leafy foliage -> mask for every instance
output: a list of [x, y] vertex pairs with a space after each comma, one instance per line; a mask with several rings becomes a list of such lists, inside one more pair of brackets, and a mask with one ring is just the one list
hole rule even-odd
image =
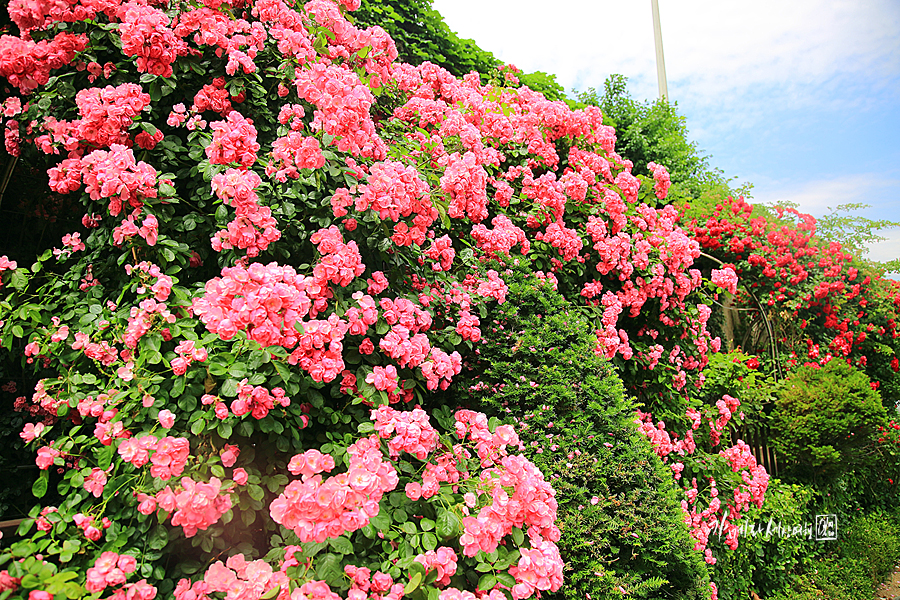
[[552, 478], [560, 506], [561, 553], [567, 565], [567, 586], [553, 597], [606, 599], [619, 597], [654, 598], [676, 594], [683, 598], [703, 597], [708, 587], [708, 576], [700, 555], [691, 551], [675, 489], [667, 470], [634, 425], [634, 404], [625, 398], [623, 386], [608, 362], [594, 354], [591, 327], [579, 310], [556, 292], [550, 280], [533, 276], [528, 259], [519, 258], [506, 274], [510, 290], [509, 301], [497, 314], [484, 335], [486, 342], [465, 373], [469, 400], [479, 409], [496, 412], [504, 420], [522, 425], [521, 437], [530, 458]]
[[773, 418], [774, 443], [777, 450], [786, 460], [818, 472], [836, 473], [850, 469], [867, 460], [877, 428], [886, 422], [886, 414], [878, 392], [871, 387], [869, 377], [840, 360], [832, 360], [823, 367], [801, 367], [786, 381], [779, 391]]

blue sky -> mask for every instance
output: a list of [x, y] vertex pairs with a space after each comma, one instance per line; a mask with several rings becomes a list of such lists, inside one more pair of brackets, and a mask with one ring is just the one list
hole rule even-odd
[[[873, 206], [861, 215], [900, 222], [900, 3], [895, 0], [757, 0], [750, 2], [699, 0], [659, 0], [669, 95], [687, 119], [690, 136], [710, 162], [738, 183], [751, 182], [753, 202], [797, 202], [801, 210], [819, 217], [840, 204], [859, 201]], [[566, 89], [601, 88], [608, 74], [619, 73], [629, 77], [629, 91], [639, 100], [658, 96], [650, 0], [555, 0], [551, 3], [526, 0], [434, 0], [434, 6], [453, 30], [523, 70], [552, 72]], [[890, 240], [872, 246], [869, 258], [880, 260], [900, 258], [899, 228], [880, 232]]]

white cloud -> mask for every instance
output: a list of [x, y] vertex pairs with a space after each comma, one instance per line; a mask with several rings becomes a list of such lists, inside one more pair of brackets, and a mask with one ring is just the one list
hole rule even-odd
[[[803, 87], [813, 83], [826, 83], [839, 74], [873, 73], [883, 76], [900, 72], [900, 4], [890, 0], [838, 1], [824, 2], [809, 0], [757, 0], [753, 2], [728, 2], [705, 0], [660, 1], [660, 10], [668, 78], [681, 92], [701, 98], [715, 98], [759, 85], [778, 85], [787, 100], [804, 101]], [[600, 85], [608, 73], [622, 73], [635, 79], [650, 98], [655, 95], [655, 61], [649, 2], [558, 0], [550, 5], [527, 0], [437, 0], [434, 4], [452, 28], [495, 54], [528, 70], [542, 70], [555, 73], [566, 87]]]
[[887, 239], [884, 241], [870, 245], [867, 258], [874, 261], [883, 262], [900, 259], [900, 233], [891, 233], [885, 232], [881, 235]]
[[[864, 217], [873, 220], [899, 220], [897, 191], [900, 187], [900, 180], [869, 173], [849, 175], [829, 180], [816, 180], [795, 184], [784, 182], [770, 182], [754, 190], [754, 202], [776, 205], [789, 203], [796, 204], [799, 211], [821, 217], [844, 204], [860, 204], [869, 205], [866, 209], [852, 212], [851, 215]], [[882, 262], [900, 258], [900, 228], [890, 228], [874, 231], [886, 241], [869, 244], [866, 258]]]
[[876, 219], [893, 218], [885, 211], [895, 212], [899, 199], [894, 195], [900, 186], [900, 180], [871, 173], [860, 173], [827, 180], [816, 180], [798, 183], [772, 181], [755, 187], [753, 193], [755, 201], [773, 205], [786, 202], [796, 204], [801, 211], [817, 216], [821, 216], [829, 212], [829, 208], [835, 209], [840, 205], [854, 203], [868, 204], [872, 207], [861, 214], [869, 218]]

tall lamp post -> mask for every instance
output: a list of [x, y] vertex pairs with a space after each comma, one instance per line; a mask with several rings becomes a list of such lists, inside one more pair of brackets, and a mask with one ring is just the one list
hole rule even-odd
[[661, 98], [668, 98], [667, 85], [662, 40], [658, 0], [651, 0], [654, 32], [656, 59], [659, 94]]

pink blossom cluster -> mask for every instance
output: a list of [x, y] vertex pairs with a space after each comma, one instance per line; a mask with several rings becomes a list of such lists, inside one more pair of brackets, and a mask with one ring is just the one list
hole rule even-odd
[[45, 446], [38, 449], [35, 461], [38, 467], [43, 470], [49, 469], [54, 463], [56, 458], [63, 454], [59, 451], [51, 446]]
[[418, 407], [410, 411], [398, 411], [383, 405], [371, 412], [371, 417], [375, 424], [375, 430], [382, 439], [387, 439], [388, 452], [392, 458], [398, 458], [401, 452], [406, 452], [415, 456], [420, 460], [424, 460], [437, 447], [439, 440], [438, 432], [431, 426], [428, 415], [425, 411]]
[[522, 229], [514, 225], [510, 219], [504, 215], [498, 215], [492, 219], [493, 230], [489, 229], [480, 222], [472, 227], [471, 234], [478, 247], [483, 250], [490, 256], [500, 254], [509, 255], [513, 246], [519, 244], [523, 255], [527, 254], [530, 250], [530, 243]]
[[310, 239], [316, 246], [322, 258], [313, 266], [313, 275], [319, 284], [324, 286], [330, 282], [345, 287], [365, 272], [365, 266], [362, 262], [358, 247], [355, 241], [351, 241], [345, 244], [342, 235], [336, 226], [333, 225], [326, 229], [321, 229], [312, 234]]
[[141, 277], [145, 284], [138, 288], [138, 293], [142, 294], [146, 292], [146, 282], [150, 277], [156, 280], [150, 287], [150, 291], [158, 302], [165, 302], [168, 298], [171, 292], [173, 281], [170, 277], [162, 272], [158, 265], [146, 261], [142, 261], [136, 265], [125, 265], [125, 269], [127, 274], [131, 275], [136, 272]]
[[437, 577], [434, 582], [437, 586], [444, 587], [450, 585], [450, 579], [457, 571], [457, 556], [453, 549], [442, 545], [435, 550], [430, 550], [415, 557], [415, 561], [423, 565], [427, 571], [436, 570]]
[[471, 458], [471, 454], [462, 445], [458, 445], [453, 448], [453, 452], [445, 451], [436, 455], [426, 464], [421, 483], [414, 481], [407, 483], [405, 487], [405, 494], [413, 501], [423, 498], [427, 499], [438, 493], [442, 482], [446, 482], [455, 485], [459, 483], [461, 479], [468, 475], [459, 470], [460, 461]]
[[[352, 207], [360, 213], [370, 209], [378, 213], [380, 219], [395, 222], [392, 240], [399, 246], [408, 246], [414, 243], [420, 245], [424, 244], [430, 226], [438, 217], [438, 212], [431, 202], [429, 185], [422, 180], [414, 167], [393, 161], [385, 161], [376, 163], [370, 167], [365, 184], [359, 186], [359, 195], [354, 199], [346, 188], [341, 188], [336, 191], [331, 200], [333, 214], [337, 217], [346, 216], [348, 207]], [[401, 218], [413, 216], [411, 224], [401, 221]]]
[[213, 131], [213, 141], [205, 148], [206, 155], [212, 164], [228, 165], [234, 163], [239, 164], [244, 170], [255, 164], [260, 146], [257, 140], [257, 131], [253, 124], [252, 120], [246, 118], [237, 111], [231, 111], [227, 116], [226, 120], [213, 122], [210, 126]]
[[101, 498], [105, 485], [106, 485], [108, 472], [111, 468], [107, 470], [100, 469], [96, 467], [92, 469], [90, 474], [84, 478], [83, 486], [85, 490], [96, 498]]
[[372, 574], [369, 568], [346, 565], [343, 572], [351, 579], [351, 588], [348, 593], [348, 600], [365, 600], [369, 598], [373, 600], [400, 600], [404, 595], [404, 583], [394, 583], [393, 578], [388, 574], [378, 571]]
[[54, 249], [53, 254], [58, 258], [64, 254], [69, 255], [75, 252], [86, 250], [86, 247], [80, 237], [80, 233], [76, 232], [71, 234], [65, 234], [62, 239], [62, 242], [65, 249], [63, 250]]
[[468, 218], [474, 222], [479, 223], [488, 217], [487, 208], [488, 198], [486, 193], [487, 173], [474, 152], [466, 152], [463, 156], [456, 152], [446, 158], [444, 173], [440, 180], [442, 190], [450, 196], [451, 200], [447, 211], [449, 216], [457, 219]]
[[231, 403], [231, 411], [236, 417], [249, 413], [256, 419], [261, 419], [267, 416], [269, 412], [277, 406], [287, 407], [291, 404], [283, 389], [278, 387], [274, 388], [270, 391], [263, 387], [250, 385], [245, 377], [238, 385], [238, 398]]
[[226, 490], [222, 490], [222, 482], [213, 476], [208, 483], [196, 482], [188, 477], [183, 477], [180, 481], [181, 487], [180, 491], [175, 492], [168, 486], [156, 494], [155, 499], [160, 508], [172, 514], [171, 523], [182, 527], [186, 537], [192, 537], [199, 530], [205, 530], [219, 520], [224, 513], [231, 509], [232, 504], [231, 497]]
[[[425, 250], [425, 256], [435, 261], [432, 265], [432, 271], [449, 271], [456, 254], [452, 244], [452, 240], [446, 234], [432, 241], [431, 246]], [[395, 239], [394, 241], [400, 245]]]
[[266, 167], [266, 175], [282, 183], [286, 182], [288, 178], [296, 179], [300, 177], [300, 169], [319, 169], [325, 165], [325, 158], [322, 152], [318, 139], [304, 135], [298, 131], [292, 129], [285, 136], [277, 138], [274, 142], [270, 160]]
[[474, 342], [480, 341], [481, 337], [480, 322], [479, 318], [469, 312], [464, 310], [459, 312], [459, 320], [457, 321], [456, 332], [461, 336], [463, 340], [468, 340]]
[[[191, 108], [192, 113], [198, 114], [208, 110], [219, 113], [222, 117], [227, 117], [232, 110], [232, 105], [230, 101], [230, 94], [225, 88], [226, 81], [224, 77], [218, 77], [213, 80], [211, 84], [206, 84], [195, 94]], [[177, 111], [178, 105], [174, 107], [178, 113], [184, 111]]]
[[740, 405], [740, 401], [725, 393], [722, 398], [715, 403], [719, 414], [715, 421], [710, 421], [710, 434], [713, 446], [718, 445], [722, 434], [731, 418], [733, 413], [737, 410]]
[[532, 540], [532, 548], [520, 548], [520, 558], [515, 566], [510, 567], [509, 573], [515, 577], [517, 583], [512, 588], [512, 593], [514, 600], [522, 600], [542, 591], [556, 591], [563, 585], [563, 563], [557, 545], [547, 540]]
[[130, 309], [127, 328], [122, 340], [126, 347], [132, 349], [136, 348], [139, 340], [152, 329], [157, 320], [156, 314], [163, 323], [175, 323], [176, 317], [168, 309], [167, 305], [152, 298], [144, 298], [138, 305]]
[[176, 345], [175, 352], [179, 355], [170, 362], [175, 375], [182, 375], [186, 373], [187, 369], [193, 361], [202, 362], [206, 360], [208, 355], [207, 351], [203, 348], [196, 346], [194, 341], [190, 340], [185, 340]]
[[290, 596], [291, 600], [339, 600], [342, 598], [339, 595], [333, 592], [325, 581], [320, 581], [312, 580], [305, 583], [293, 591]]
[[132, 126], [134, 118], [150, 106], [150, 96], [142, 91], [141, 85], [126, 83], [115, 87], [111, 85], [101, 88], [89, 88], [78, 91], [76, 101], [81, 118], [71, 124], [72, 135], [90, 146], [106, 148], [114, 144], [130, 145], [130, 137], [128, 131]]
[[731, 294], [735, 294], [737, 290], [738, 277], [734, 270], [731, 266], [726, 266], [722, 269], [713, 269], [711, 273], [711, 279], [712, 283], [726, 290]]
[[122, 223], [113, 230], [113, 241], [116, 246], [121, 246], [125, 241], [138, 235], [145, 240], [149, 246], [154, 246], [158, 238], [158, 228], [159, 224], [157, 218], [151, 214], [147, 215], [139, 227], [135, 221], [141, 213], [141, 209], [136, 209], [132, 214], [127, 217]]
[[138, 71], [164, 77], [171, 77], [173, 73], [172, 64], [180, 54], [186, 53], [187, 49], [185, 44], [169, 26], [170, 20], [166, 13], [154, 7], [130, 1], [125, 7], [125, 14], [119, 30], [122, 42], [122, 51], [127, 55], [135, 57]]
[[[32, 414], [42, 414], [55, 417], [58, 413], [59, 408], [65, 401], [57, 391], [52, 397], [48, 392], [46, 386], [48, 380], [42, 379], [35, 385], [35, 390], [31, 398], [31, 403], [36, 410], [31, 410]], [[34, 347], [32, 346], [31, 354], [34, 354]], [[51, 392], [53, 391], [51, 386]]]
[[362, 438], [347, 448], [350, 457], [347, 472], [323, 480], [320, 474], [308, 474], [313, 469], [307, 469], [300, 480], [291, 481], [285, 489], [270, 505], [270, 516], [278, 523], [294, 531], [302, 542], [321, 541], [363, 528], [379, 511], [378, 503], [384, 493], [395, 488], [399, 480], [398, 475], [391, 463], [384, 460], [379, 445], [378, 435], [368, 438]]
[[316, 108], [310, 127], [315, 131], [323, 131], [334, 138], [337, 149], [359, 156], [383, 159], [386, 153], [386, 144], [377, 136], [369, 110], [374, 102], [372, 93], [355, 72], [346, 67], [318, 62], [305, 69], [298, 69], [294, 83], [298, 96], [312, 103]]
[[315, 381], [323, 381], [328, 382], [334, 380], [345, 368], [343, 357], [343, 340], [349, 328], [349, 324], [333, 313], [325, 320], [311, 320], [303, 323], [303, 332], [298, 339], [297, 346], [288, 358], [289, 364], [298, 364], [309, 373], [311, 378]]
[[351, 306], [344, 315], [349, 325], [348, 332], [352, 335], [365, 335], [369, 327], [377, 322], [379, 312], [376, 304], [373, 298], [361, 291], [352, 293], [352, 297], [356, 302], [358, 306]]
[[145, 435], [140, 437], [129, 437], [122, 440], [117, 448], [117, 452], [122, 459], [138, 468], [142, 467], [148, 463], [150, 459], [150, 452], [156, 450], [159, 439], [152, 435]]
[[98, 541], [102, 536], [103, 530], [109, 528], [112, 524], [109, 518], [105, 517], [98, 524], [95, 518], [79, 513], [73, 516], [73, 521], [78, 528], [81, 529], [86, 538], [92, 541]]
[[176, 438], [169, 435], [158, 440], [151, 459], [150, 475], [165, 480], [179, 476], [183, 473], [190, 451], [189, 441], [185, 438]]
[[666, 198], [671, 184], [670, 176], [666, 168], [651, 161], [647, 166], [652, 173], [654, 178], [654, 190], [658, 199], [662, 200]]
[[460, 354], [455, 351], [449, 355], [439, 348], [432, 348], [430, 357], [423, 362], [420, 366], [422, 374], [425, 377], [427, 389], [434, 390], [438, 388], [447, 389], [453, 377], [461, 372], [462, 366], [462, 359]]
[[[514, 527], [527, 529], [534, 545], [538, 539], [556, 543], [560, 537], [560, 532], [555, 523], [557, 507], [555, 492], [537, 467], [521, 455], [504, 456], [501, 460], [482, 472], [480, 482], [481, 489], [491, 497], [491, 503], [481, 508], [476, 516], [468, 516], [463, 519], [464, 532], [460, 538], [465, 556], [473, 556], [480, 551], [489, 553], [495, 551], [502, 538], [511, 533]], [[512, 488], [512, 494], [506, 491]]]
[[207, 328], [225, 340], [231, 340], [239, 330], [246, 330], [249, 337], [264, 347], [277, 344], [289, 348], [297, 344], [298, 334], [294, 326], [312, 310], [314, 300], [321, 300], [321, 308], [325, 308], [325, 290], [311, 278], [298, 275], [293, 268], [272, 263], [268, 265], [253, 263], [248, 268], [240, 265], [222, 269], [222, 277], [214, 278], [206, 283], [204, 296], [193, 300], [193, 311], [203, 321]]
[[108, 586], [119, 586], [125, 583], [128, 575], [134, 572], [137, 567], [137, 561], [133, 556], [126, 554], [119, 555], [115, 552], [103, 552], [91, 568], [87, 569], [87, 581], [84, 588], [90, 593], [102, 592]]
[[[699, 496], [699, 491], [696, 477], [691, 482], [692, 487], [686, 493], [688, 500], [682, 500], [682, 509], [684, 513], [685, 522], [689, 527], [691, 537], [695, 540], [694, 551], [703, 552], [705, 561], [709, 564], [715, 564], [717, 560], [708, 547], [709, 536], [719, 527], [718, 515], [722, 506], [715, 480], [710, 477], [709, 486], [710, 501], [706, 508], [698, 512], [696, 504]], [[724, 528], [727, 538], [731, 538], [736, 548], [737, 528], [731, 519], [724, 519]]]
[[[228, 558], [224, 564], [220, 561], [216, 561], [206, 570], [202, 582], [191, 583], [186, 579], [180, 580], [175, 593], [177, 600], [199, 600], [209, 598], [208, 594], [219, 592], [224, 593], [227, 600], [246, 600], [263, 597], [266, 593], [280, 587], [286, 591], [289, 583], [286, 575], [280, 571], [274, 571], [270, 565], [262, 560], [247, 561], [243, 554], [235, 554]], [[191, 590], [196, 594], [192, 597]]]
[[583, 247], [583, 242], [580, 236], [576, 230], [566, 227], [559, 221], [548, 224], [544, 233], [538, 233], [534, 238], [543, 241], [557, 249], [563, 261], [567, 262], [577, 258], [581, 262], [585, 261], [579, 254]]
[[421, 365], [428, 357], [431, 348], [427, 335], [419, 333], [410, 336], [410, 330], [402, 325], [396, 323], [381, 340], [378, 345], [386, 355], [397, 361], [401, 368], [406, 367], [415, 367]]
[[59, 165], [49, 170], [51, 190], [64, 194], [76, 190], [83, 182], [92, 200], [109, 198], [109, 213], [114, 216], [120, 214], [124, 202], [135, 208], [141, 208], [144, 198], [155, 198], [157, 194], [157, 171], [142, 161], [136, 161], [132, 150], [120, 144], [112, 144], [109, 151], [97, 149], [81, 159], [75, 158], [66, 159]]
[[56, 70], [72, 62], [76, 53], [84, 50], [88, 42], [87, 36], [62, 32], [55, 35], [52, 39], [36, 42], [26, 39], [5, 35], [0, 36], [0, 75], [24, 94], [28, 94], [38, 87], [48, 82], [51, 70]]
[[248, 257], [255, 257], [262, 251], [266, 250], [270, 244], [280, 239], [281, 234], [270, 208], [258, 204], [259, 199], [255, 191], [262, 182], [259, 176], [251, 170], [229, 168], [226, 172], [215, 175], [212, 181], [212, 187], [215, 194], [227, 204], [235, 207], [235, 218], [228, 225], [227, 229], [216, 233], [212, 239], [212, 245], [215, 251], [233, 248], [246, 249]]
[[500, 304], [504, 304], [509, 289], [503, 280], [495, 270], [491, 269], [487, 271], [487, 279], [477, 281], [477, 287], [474, 288], [475, 293], [485, 298], [493, 298]]
[[461, 441], [465, 441], [467, 437], [475, 444], [476, 451], [484, 467], [495, 463], [507, 454], [506, 447], [512, 446], [521, 448], [521, 442], [514, 428], [510, 425], [501, 425], [496, 427], [495, 431], [491, 432], [486, 415], [469, 410], [460, 410], [455, 413], [455, 428], [457, 436]]

